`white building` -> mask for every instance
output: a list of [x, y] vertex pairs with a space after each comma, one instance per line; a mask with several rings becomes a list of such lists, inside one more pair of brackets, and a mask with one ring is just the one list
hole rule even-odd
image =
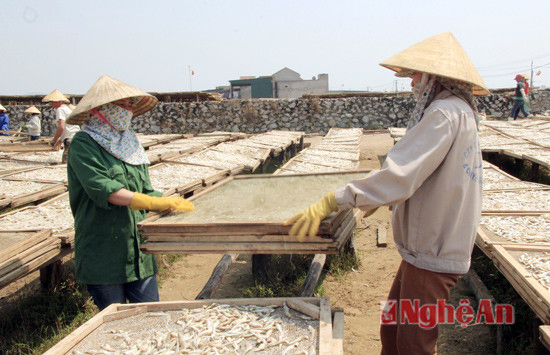
[[273, 79], [273, 97], [280, 98], [300, 98], [303, 94], [322, 93], [329, 93], [328, 78], [328, 74], [319, 74], [317, 78], [314, 77], [310, 80], [303, 80], [300, 76], [300, 74], [286, 67], [272, 75]]

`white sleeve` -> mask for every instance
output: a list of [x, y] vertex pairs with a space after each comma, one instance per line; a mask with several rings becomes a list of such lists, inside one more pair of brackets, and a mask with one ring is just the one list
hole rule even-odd
[[[70, 112], [71, 111], [67, 110], [63, 107], [60, 107], [60, 108], [56, 110], [56, 120], [63, 119], [61, 120], [66, 120], [70, 114]], [[70, 111], [68, 112], [66, 111]]]
[[410, 198], [429, 176], [434, 172], [444, 159], [452, 145], [456, 134], [448, 117], [440, 109], [435, 109], [427, 113], [415, 126], [408, 130], [401, 140], [391, 149], [381, 169], [373, 172], [363, 179], [355, 180], [335, 192], [336, 200], [340, 208], [351, 208], [356, 207], [366, 211], [384, 205], [396, 204]]

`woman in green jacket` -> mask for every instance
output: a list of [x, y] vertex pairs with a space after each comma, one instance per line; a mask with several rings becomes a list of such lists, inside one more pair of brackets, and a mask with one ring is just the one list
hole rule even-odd
[[147, 210], [163, 211], [171, 208], [189, 211], [194, 208], [191, 203], [180, 197], [161, 197], [161, 193], [152, 188], [148, 173], [149, 161], [131, 126], [131, 118], [147, 112], [156, 105], [157, 99], [143, 91], [107, 76], [102, 76], [86, 94], [67, 120], [67, 124], [79, 124], [83, 127], [73, 138], [69, 151], [67, 168], [68, 173], [70, 206], [75, 219], [75, 257], [77, 281], [86, 285], [97, 306], [102, 309], [113, 303], [138, 302], [153, 302], [159, 300], [156, 277], [157, 267], [154, 256], [143, 254], [139, 248], [143, 241], [137, 229], [137, 223], [145, 219]]

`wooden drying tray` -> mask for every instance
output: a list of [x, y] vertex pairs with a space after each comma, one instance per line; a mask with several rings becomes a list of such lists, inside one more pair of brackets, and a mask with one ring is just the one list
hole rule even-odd
[[202, 236], [198, 235], [189, 236], [157, 235], [142, 245], [141, 250], [146, 253], [179, 254], [225, 254], [229, 253], [250, 254], [338, 254], [339, 251], [351, 237], [356, 227], [356, 220], [351, 211], [334, 234], [332, 239], [319, 237], [309, 238], [304, 242], [298, 242], [296, 238], [292, 238], [287, 235], [206, 235]]
[[102, 324], [149, 312], [161, 312], [200, 308], [213, 304], [225, 304], [235, 306], [276, 306], [281, 307], [286, 303], [301, 312], [313, 312], [318, 312], [318, 316], [312, 318], [319, 320], [318, 343], [318, 354], [323, 355], [338, 355], [343, 354], [344, 311], [340, 309], [331, 309], [329, 298], [307, 297], [294, 297], [290, 298], [259, 298], [225, 299], [182, 301], [174, 301], [127, 304], [112, 304], [89, 320], [47, 351], [44, 355], [69, 354], [71, 350], [97, 329], [100, 331]]
[[[68, 181], [66, 169], [66, 164], [61, 164], [53, 166], [52, 165], [42, 166], [35, 166], [31, 168], [25, 169], [21, 171], [14, 171], [7, 174], [2, 175], [3, 178], [11, 180], [24, 181], [28, 181], [42, 183], [59, 184], [61, 183], [68, 184]], [[48, 169], [46, 170], [54, 169], [58, 169], [64, 167], [65, 170], [64, 172], [65, 176], [65, 179], [61, 181], [61, 180], [34, 179], [28, 178], [22, 178], [15, 176], [21, 173], [28, 172], [36, 170], [41, 170]]]
[[[263, 164], [269, 157], [271, 153], [271, 149], [267, 148], [262, 148], [256, 147], [253, 149], [261, 150], [259, 151], [264, 150], [264, 153], [260, 156], [259, 157], [251, 155], [247, 155], [245, 152], [231, 151], [226, 151], [217, 149], [218, 147], [219, 146], [214, 146], [210, 148], [215, 151], [227, 154], [238, 154], [246, 156], [252, 158], [260, 160], [260, 163]], [[251, 148], [253, 147], [250, 147], [246, 146], [246, 147]], [[239, 146], [243, 146], [241, 145], [239, 144]]]
[[29, 236], [1, 250], [0, 251], [0, 289], [10, 283], [35, 271], [46, 266], [67, 254], [61, 248], [61, 241], [57, 238], [52, 236], [51, 230], [45, 230], [36, 232], [0, 232], [3, 234], [21, 235], [30, 234]]
[[[44, 189], [32, 193], [17, 195], [18, 196], [9, 197], [3, 200], [0, 200], [0, 209], [3, 204], [9, 200], [8, 204], [3, 206], [17, 207], [25, 204], [42, 200], [62, 193], [67, 191], [67, 186], [61, 182], [56, 183], [36, 182], [39, 184], [44, 184]], [[19, 179], [12, 179], [3, 177], [2, 180], [11, 181], [22, 181]]]
[[[203, 180], [200, 178], [198, 178], [193, 181], [181, 184], [167, 189], [163, 192], [163, 196], [168, 196], [172, 195], [176, 193], [184, 194], [195, 190], [202, 186], [203, 186]], [[169, 166], [170, 163], [162, 162], [164, 163], [157, 164], [149, 168], [149, 170], [157, 170], [165, 166]]]
[[[142, 246], [143, 251], [158, 252], [162, 249], [168, 252], [209, 253], [224, 253], [229, 251], [247, 253], [266, 253], [270, 254], [279, 253], [336, 253], [348, 239], [354, 231], [356, 223], [351, 210], [344, 210], [335, 213], [321, 223], [317, 237], [309, 239], [304, 243], [300, 243], [296, 240], [287, 236], [291, 226], [284, 226], [282, 221], [213, 222], [204, 223], [190, 222], [160, 222], [159, 218], [168, 213], [157, 214], [139, 223], [138, 227], [144, 238], [152, 238]], [[336, 172], [332, 173], [283, 175], [263, 175], [230, 177], [188, 199], [193, 201], [205, 195], [234, 180], [266, 178], [275, 179], [295, 178], [297, 176], [336, 175], [347, 175], [351, 173]], [[367, 173], [362, 171], [358, 173]]]
[[[499, 245], [506, 247], [509, 250], [541, 251], [550, 251], [550, 243], [545, 243], [541, 242], [535, 243], [518, 243], [510, 241], [498, 235], [489, 229], [483, 226], [479, 226], [475, 242], [478, 247], [486, 254], [490, 254], [494, 246]], [[537, 216], [536, 214], [532, 216]]]
[[539, 158], [537, 158], [527, 155], [523, 154], [522, 156], [522, 160], [523, 159], [547, 168], [550, 169], [550, 156], [548, 157], [548, 161], [544, 161]]
[[524, 252], [534, 252], [531, 250], [508, 250], [505, 246], [495, 245], [491, 254], [495, 265], [507, 279], [540, 319], [546, 324], [550, 323], [550, 292], [538, 281], [533, 277], [530, 273], [516, 258]]
[[[247, 156], [246, 155], [234, 152], [224, 152], [215, 150], [215, 146], [210, 148], [205, 149], [202, 153], [207, 153], [205, 152], [211, 151], [215, 153], [221, 154], [229, 156], [233, 155], [238, 156], [242, 156], [256, 160], [256, 162], [252, 165], [243, 165], [245, 171], [254, 172], [262, 163], [262, 161], [256, 158]], [[234, 162], [236, 163], [234, 164], [242, 165], [242, 164]], [[230, 157], [226, 160], [231, 161]], [[235, 168], [231, 170], [235, 170], [237, 168]]]
[[225, 169], [218, 166], [215, 166], [215, 163], [203, 162], [200, 163], [188, 162], [181, 161], [175, 160], [184, 157], [188, 156], [187, 155], [183, 155], [181, 156], [173, 157], [169, 159], [166, 160], [166, 162], [173, 163], [192, 165], [213, 168], [222, 171], [228, 175], [237, 175], [244, 171], [245, 168], [244, 165], [239, 165], [232, 169]]
[[225, 169], [218, 167], [202, 164], [187, 162], [183, 162], [174, 160], [185, 156], [179, 156], [165, 161], [164, 163], [171, 164], [187, 165], [192, 166], [197, 166], [211, 168], [217, 170], [218, 172], [212, 175], [202, 178], [202, 182], [203, 186], [208, 186], [221, 180], [233, 174], [233, 170]]
[[36, 152], [53, 151], [57, 151], [60, 149], [50, 145], [49, 143], [39, 142], [41, 143], [25, 142], [19, 142], [17, 143], [0, 143], [0, 151], [7, 152]]

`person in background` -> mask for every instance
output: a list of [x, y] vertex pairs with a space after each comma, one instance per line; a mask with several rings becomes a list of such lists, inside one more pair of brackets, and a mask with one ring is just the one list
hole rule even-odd
[[31, 115], [28, 123], [20, 128], [28, 131], [31, 141], [38, 140], [41, 134], [41, 123], [40, 116], [41, 112], [33, 105], [23, 112]]
[[57, 123], [57, 129], [55, 134], [50, 143], [53, 146], [58, 146], [63, 144], [64, 148], [62, 159], [62, 163], [67, 163], [67, 155], [72, 138], [80, 129], [78, 125], [65, 124], [67, 118], [71, 113], [71, 109], [66, 105], [70, 102], [69, 99], [56, 89], [42, 99], [43, 102], [49, 102], [54, 109]]
[[389, 152], [382, 168], [329, 194], [284, 223], [292, 226], [289, 234], [302, 240], [317, 233], [320, 221], [339, 209], [358, 208], [367, 212], [383, 205], [393, 205], [393, 228], [394, 240], [402, 259], [388, 296], [388, 301], [395, 301], [395, 324], [382, 322], [391, 318], [393, 310], [384, 307], [381, 319], [382, 354], [435, 354], [439, 328], [426, 329], [399, 318], [401, 302], [418, 300], [421, 305], [434, 305], [449, 298], [450, 291], [461, 275], [468, 271], [481, 213], [482, 183], [482, 157], [479, 144], [477, 110], [474, 95], [488, 95], [489, 91], [462, 47], [450, 32], [445, 32], [415, 44], [381, 63], [385, 67], [396, 72], [396, 76], [412, 78], [412, 92], [417, 101], [409, 120], [406, 133]]
[[6, 112], [8, 112], [7, 111], [4, 106], [0, 105], [0, 135], [9, 135], [8, 130], [9, 132], [9, 118]]
[[524, 107], [522, 111], [528, 115], [524, 117], [527, 117], [531, 115], [530, 112], [530, 101], [529, 97], [530, 89], [529, 81], [530, 77], [528, 74], [524, 73], [520, 75], [522, 75], [525, 88], [526, 99], [524, 103]]
[[529, 102], [527, 96], [525, 92], [525, 82], [524, 77], [520, 74], [516, 74], [515, 80], [517, 83], [513, 99], [514, 102], [510, 116], [508, 120], [516, 120], [519, 115], [520, 111], [521, 111], [525, 118], [530, 114], [525, 111], [525, 102]]
[[140, 247], [143, 242], [136, 225], [145, 218], [148, 210], [162, 211], [172, 209], [191, 211], [195, 207], [181, 196], [165, 197], [151, 186], [148, 171], [149, 161], [131, 126], [131, 119], [152, 109], [159, 102], [155, 97], [139, 89], [104, 75], [93, 85], [68, 118], [67, 123], [83, 127], [73, 138], [69, 152], [67, 168], [70, 206], [75, 220], [75, 266], [77, 282], [85, 284], [95, 303], [101, 310], [113, 303], [138, 302], [153, 302], [159, 300], [156, 276], [157, 268], [155, 257], [150, 254], [143, 254]]

